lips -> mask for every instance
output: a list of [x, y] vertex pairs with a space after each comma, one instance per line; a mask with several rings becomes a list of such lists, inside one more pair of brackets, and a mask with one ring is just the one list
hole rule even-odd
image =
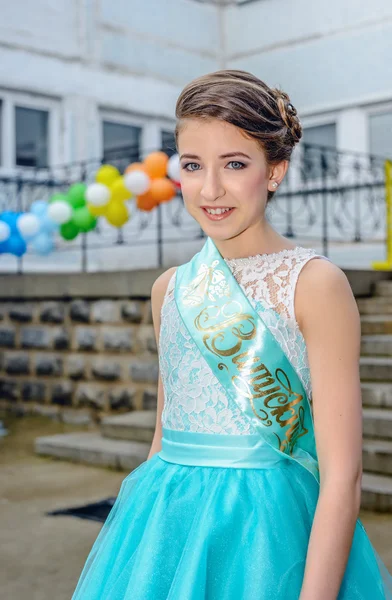
[[[204, 213], [210, 220], [215, 221], [223, 220], [231, 215], [235, 209], [236, 208], [232, 207], [228, 210], [222, 213], [218, 214], [213, 214], [209, 213], [206, 209], [206, 207], [201, 207], [204, 212]], [[220, 208], [227, 208], [225, 207], [215, 207], [215, 209]]]

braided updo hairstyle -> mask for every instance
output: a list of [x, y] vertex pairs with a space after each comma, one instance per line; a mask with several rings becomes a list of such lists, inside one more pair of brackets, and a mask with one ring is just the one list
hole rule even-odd
[[[272, 88], [252, 74], [246, 71], [229, 69], [218, 71], [198, 77], [185, 86], [177, 100], [175, 113], [177, 120], [175, 132], [176, 143], [178, 148], [178, 136], [182, 126], [182, 121], [189, 118], [204, 119], [216, 118], [241, 128], [247, 136], [256, 140], [264, 151], [267, 163], [272, 166], [284, 160], [289, 161], [294, 147], [302, 137], [302, 127], [296, 111], [287, 93], [276, 88]], [[273, 196], [275, 191], [268, 191], [268, 202]]]

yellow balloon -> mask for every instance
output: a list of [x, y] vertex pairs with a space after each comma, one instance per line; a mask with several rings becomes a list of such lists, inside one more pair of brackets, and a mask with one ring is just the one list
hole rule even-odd
[[87, 204], [87, 207], [90, 213], [91, 214], [96, 217], [103, 216], [107, 213], [106, 212], [108, 204], [101, 206], [96, 206], [91, 204]]
[[121, 202], [115, 201], [110, 201], [107, 206], [105, 215], [108, 222], [112, 225], [116, 227], [120, 227], [124, 225], [129, 219], [129, 212], [125, 204]]
[[122, 202], [126, 200], [131, 198], [132, 194], [125, 186], [123, 177], [120, 177], [115, 180], [110, 189], [111, 191], [111, 201]]
[[109, 187], [114, 183], [114, 181], [120, 177], [120, 173], [117, 168], [111, 165], [107, 164], [106, 165], [102, 165], [99, 169], [96, 174], [96, 182], [101, 183]]

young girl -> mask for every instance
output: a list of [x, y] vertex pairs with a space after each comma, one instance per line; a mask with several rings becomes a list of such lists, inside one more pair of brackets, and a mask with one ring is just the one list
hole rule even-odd
[[167, 270], [153, 283], [152, 294], [154, 325], [159, 348], [160, 373], [156, 430], [148, 459], [125, 478], [117, 500], [90, 553], [74, 595], [73, 600], [379, 600], [392, 599], [392, 579], [369, 540], [360, 520], [362, 423], [359, 369], [360, 323], [354, 298], [344, 273], [325, 258], [282, 237], [269, 225], [265, 210], [286, 174], [293, 148], [301, 137], [301, 124], [287, 94], [240, 70], [223, 70], [199, 78], [187, 85], [178, 98], [176, 139], [181, 163], [181, 183], [185, 206], [208, 236], [203, 248], [188, 263]]

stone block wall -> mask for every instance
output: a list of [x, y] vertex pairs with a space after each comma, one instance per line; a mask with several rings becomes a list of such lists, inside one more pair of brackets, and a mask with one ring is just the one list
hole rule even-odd
[[75, 414], [77, 409], [89, 415], [124, 410], [156, 409], [157, 398], [158, 366], [157, 350], [152, 319], [150, 297], [139, 297], [44, 299], [37, 298], [5, 300], [0, 298], [0, 405], [10, 407], [21, 412], [37, 412], [43, 414]]

